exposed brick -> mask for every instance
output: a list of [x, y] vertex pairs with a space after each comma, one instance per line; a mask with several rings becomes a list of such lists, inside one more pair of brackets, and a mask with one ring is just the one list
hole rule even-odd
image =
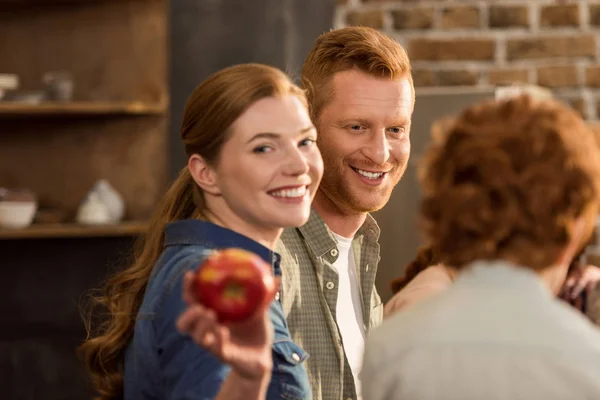
[[596, 65], [592, 66], [588, 66], [585, 71], [585, 84], [586, 86], [595, 87], [600, 87], [600, 65]]
[[479, 82], [479, 73], [474, 71], [468, 70], [444, 70], [438, 72], [437, 77], [438, 81], [438, 85], [443, 86], [475, 85]]
[[529, 27], [529, 10], [526, 6], [514, 5], [505, 6], [497, 5], [495, 6], [491, 6], [489, 10], [489, 26], [493, 28], [518, 27]]
[[413, 8], [393, 11], [392, 15], [394, 28], [398, 30], [407, 29], [428, 29], [433, 27], [433, 21], [434, 9], [430, 7], [425, 7], [421, 8]]
[[496, 85], [507, 85], [515, 83], [529, 83], [529, 70], [522, 68], [498, 68], [489, 71], [488, 76], [488, 80], [489, 84]]
[[600, 26], [600, 4], [590, 4], [589, 7], [589, 21], [591, 25], [596, 26]]
[[538, 82], [539, 85], [551, 88], [571, 87], [579, 85], [577, 67], [573, 65], [566, 65], [564, 66], [548, 66], [537, 68]]
[[549, 58], [562, 57], [593, 57], [595, 54], [595, 35], [591, 34], [574, 34], [569, 36], [555, 37], [535, 37], [516, 39], [508, 39], [506, 46], [506, 52], [508, 60], [519, 60]]
[[424, 69], [416, 69], [412, 71], [413, 82], [415, 86], [435, 86], [435, 75], [433, 71]]
[[408, 50], [411, 60], [428, 60], [433, 61], [456, 60], [471, 60], [480, 61], [493, 60], [494, 56], [496, 43], [493, 39], [438, 39], [414, 38], [409, 41]]
[[458, 6], [456, 7], [448, 7], [443, 9], [441, 15], [440, 28], [445, 29], [468, 28], [480, 28], [480, 12], [479, 8], [472, 6]]
[[542, 6], [540, 12], [540, 26], [547, 27], [576, 26], [579, 26], [580, 22], [579, 13], [579, 8], [578, 4], [556, 4], [550, 5]]
[[384, 14], [382, 10], [372, 10], [368, 11], [352, 11], [348, 13], [347, 18], [348, 25], [359, 26], [368, 26], [377, 29], [381, 29], [383, 25]]

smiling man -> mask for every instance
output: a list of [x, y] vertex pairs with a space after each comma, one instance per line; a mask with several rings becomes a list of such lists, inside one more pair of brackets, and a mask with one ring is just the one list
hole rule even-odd
[[407, 53], [396, 41], [376, 30], [364, 27], [350, 27], [327, 32], [318, 38], [303, 67], [302, 80], [308, 96], [312, 120], [319, 132], [318, 145], [324, 160], [324, 175], [313, 203], [313, 210], [308, 223], [299, 228], [285, 230], [276, 249], [282, 256], [283, 282], [282, 303], [293, 339], [311, 355], [306, 363], [315, 400], [335, 400], [360, 399], [360, 370], [365, 337], [370, 329], [379, 325], [382, 318], [382, 303], [374, 285], [379, 257], [379, 228], [369, 213], [381, 209], [388, 201], [394, 188], [404, 173], [410, 154], [410, 125], [414, 102], [414, 91]]

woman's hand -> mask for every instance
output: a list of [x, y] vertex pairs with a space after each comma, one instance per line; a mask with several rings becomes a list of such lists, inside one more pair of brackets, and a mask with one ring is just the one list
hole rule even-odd
[[242, 377], [253, 380], [262, 378], [272, 370], [272, 354], [271, 349], [273, 338], [273, 327], [268, 314], [269, 306], [276, 292], [272, 293], [268, 302], [253, 317], [240, 323], [226, 325], [219, 323], [214, 312], [200, 304], [195, 297], [194, 286], [194, 272], [189, 272], [184, 276], [183, 289], [183, 299], [189, 306], [179, 317], [177, 321], [177, 329], [183, 334], [187, 334], [199, 345], [214, 355], [224, 363], [229, 365]]
[[587, 266], [575, 269], [569, 274], [561, 291], [560, 297], [581, 311], [585, 312], [585, 306], [582, 294], [584, 292], [589, 295], [590, 293], [600, 281], [600, 268], [593, 265], [587, 265]]

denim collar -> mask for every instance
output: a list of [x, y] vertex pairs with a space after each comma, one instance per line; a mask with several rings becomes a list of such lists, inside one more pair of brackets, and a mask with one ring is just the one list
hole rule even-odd
[[280, 261], [280, 255], [257, 242], [245, 236], [231, 230], [206, 221], [198, 220], [189, 219], [176, 221], [166, 225], [165, 232], [164, 246], [183, 245], [200, 245], [210, 248], [219, 249], [235, 247], [244, 249], [259, 255], [266, 263], [278, 265]]

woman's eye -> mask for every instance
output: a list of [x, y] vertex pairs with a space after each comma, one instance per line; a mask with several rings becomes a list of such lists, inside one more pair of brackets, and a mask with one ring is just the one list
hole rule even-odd
[[273, 149], [269, 146], [263, 145], [265, 146], [259, 146], [253, 149], [253, 152], [256, 153], [266, 153], [272, 151]]
[[308, 138], [303, 140], [298, 144], [301, 146], [309, 146], [313, 145], [316, 141], [315, 140], [311, 138]]

